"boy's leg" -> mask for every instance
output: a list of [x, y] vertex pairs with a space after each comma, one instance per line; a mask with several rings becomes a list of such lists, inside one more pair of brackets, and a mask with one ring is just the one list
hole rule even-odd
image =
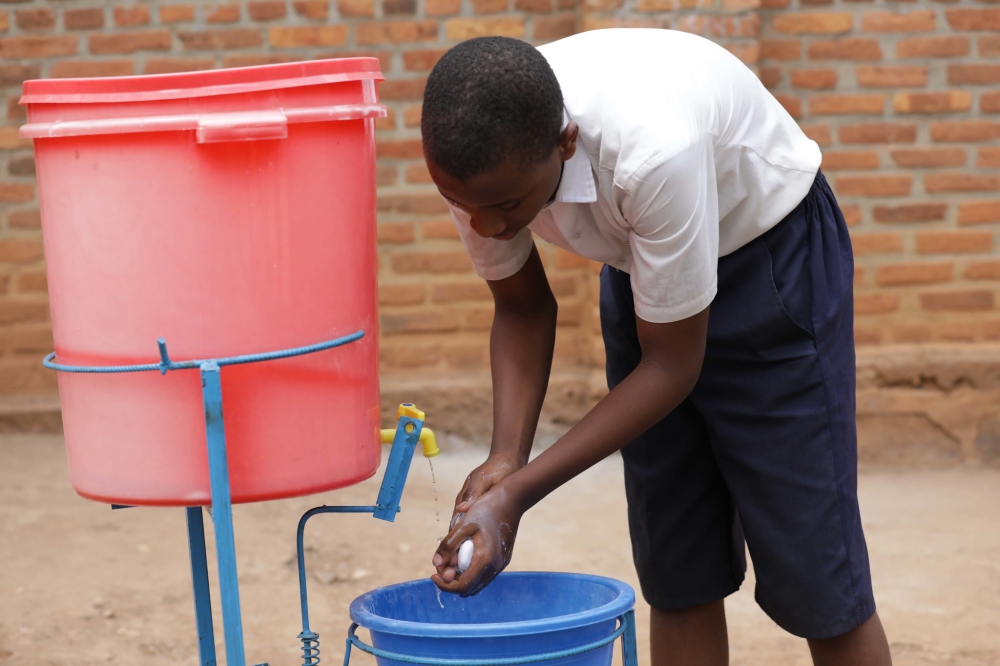
[[846, 226], [825, 180], [820, 176], [807, 198], [780, 225], [719, 262], [719, 293], [711, 308], [706, 358], [699, 382], [689, 399], [704, 418], [719, 469], [737, 505], [757, 578], [756, 599], [764, 611], [785, 630], [809, 640], [821, 664], [827, 655], [838, 661], [842, 645], [852, 645], [852, 635], [865, 654], [841, 663], [884, 663], [877, 647], [884, 638], [878, 624], [865, 624], [875, 613], [867, 553], [857, 501], [857, 476], [852, 288], [853, 261]]
[[860, 625], [843, 635], [828, 639], [810, 640], [809, 645], [813, 661], [815, 666], [881, 666], [891, 664], [891, 657], [887, 640], [877, 613]]
[[[732, 500], [716, 464], [704, 421], [689, 400], [684, 402], [662, 421], [622, 450], [633, 556], [643, 595], [654, 609], [651, 627], [655, 665], [710, 664], [727, 664], [728, 649], [722, 599], [739, 588], [745, 573], [744, 542]], [[601, 273], [601, 320], [606, 349], [609, 386], [614, 386], [631, 372], [641, 359], [629, 275], [606, 266]]]

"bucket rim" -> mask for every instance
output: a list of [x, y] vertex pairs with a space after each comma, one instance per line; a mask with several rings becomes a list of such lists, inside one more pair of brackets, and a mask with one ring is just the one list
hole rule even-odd
[[384, 80], [378, 59], [373, 57], [348, 57], [189, 72], [112, 77], [49, 79], [34, 79], [25, 81], [19, 104], [77, 104], [157, 101], [244, 93], [368, 79], [378, 81]]
[[633, 608], [635, 603], [635, 592], [631, 586], [617, 579], [589, 574], [561, 572], [519, 571], [502, 573], [497, 578], [508, 578], [517, 577], [530, 578], [542, 576], [559, 578], [565, 581], [583, 581], [599, 584], [614, 590], [618, 595], [606, 604], [579, 612], [538, 619], [513, 622], [470, 624], [428, 623], [406, 620], [397, 620], [374, 614], [365, 607], [368, 601], [388, 590], [429, 585], [436, 587], [430, 579], [419, 579], [377, 588], [358, 597], [350, 604], [350, 616], [353, 622], [368, 630], [392, 634], [433, 638], [473, 638], [513, 636], [545, 633], [587, 626], [617, 618]]

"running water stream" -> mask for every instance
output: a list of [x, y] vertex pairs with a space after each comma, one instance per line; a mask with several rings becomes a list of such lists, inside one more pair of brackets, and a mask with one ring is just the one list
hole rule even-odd
[[[440, 531], [440, 512], [438, 492], [436, 486], [436, 478], [434, 470], [433, 462], [431, 458], [427, 458], [431, 474], [432, 488], [435, 506], [435, 517], [438, 524], [438, 531]], [[442, 610], [445, 607], [442, 601], [440, 588], [436, 588], [437, 601]], [[437, 537], [437, 542], [440, 543], [443, 539], [443, 535]]]

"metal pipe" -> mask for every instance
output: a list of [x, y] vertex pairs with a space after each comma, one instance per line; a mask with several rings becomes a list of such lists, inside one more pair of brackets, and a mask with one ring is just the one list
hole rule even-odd
[[216, 666], [216, 655], [207, 562], [203, 515], [201, 507], [188, 507], [186, 511], [196, 620], [200, 666]]

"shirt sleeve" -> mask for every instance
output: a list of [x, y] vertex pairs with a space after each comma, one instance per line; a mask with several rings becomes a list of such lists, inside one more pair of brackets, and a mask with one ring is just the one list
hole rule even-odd
[[533, 246], [532, 234], [527, 227], [521, 230], [509, 241], [481, 237], [470, 227], [470, 215], [448, 203], [452, 218], [478, 275], [487, 280], [499, 280], [509, 277], [518, 271], [526, 262]]
[[716, 295], [719, 230], [718, 199], [712, 137], [704, 135], [688, 147], [669, 157], [654, 154], [641, 165], [626, 184], [621, 210], [630, 227], [629, 238], [633, 259], [631, 279], [636, 314], [645, 321], [660, 323], [678, 321], [694, 315], [708, 307]]

